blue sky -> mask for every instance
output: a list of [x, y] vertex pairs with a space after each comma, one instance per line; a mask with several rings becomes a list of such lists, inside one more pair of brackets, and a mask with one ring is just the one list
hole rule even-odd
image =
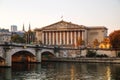
[[39, 28], [53, 23], [57, 22], [61, 20], [61, 16], [63, 16], [63, 20], [77, 24], [81, 25], [90, 26], [105, 26], [107, 27], [109, 31], [108, 31], [109, 33], [115, 30], [120, 29], [120, 0], [0, 0], [0, 27], [10, 29], [10, 26], [13, 25], [13, 24], [18, 26], [18, 30], [22, 30], [23, 22], [27, 31], [30, 22], [31, 26], [32, 29], [36, 28]]

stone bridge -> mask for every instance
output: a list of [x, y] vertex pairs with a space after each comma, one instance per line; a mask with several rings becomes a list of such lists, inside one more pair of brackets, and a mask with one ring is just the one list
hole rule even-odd
[[56, 56], [56, 54], [54, 52], [54, 47], [49, 48], [49, 47], [40, 46], [36, 45], [32, 45], [18, 44], [0, 44], [0, 67], [1, 65], [6, 66], [12, 66], [12, 61], [15, 62], [19, 61], [20, 60], [26, 61], [25, 60], [28, 62], [31, 62], [29, 61], [34, 62], [41, 62], [41, 57], [43, 53], [47, 53], [52, 54], [55, 58]]
[[[75, 50], [69, 48], [67, 49], [68, 48], [63, 48], [61, 49], [57, 47], [53, 46], [37, 45], [21, 44], [11, 44], [5, 43], [7, 44], [0, 44], [0, 66], [8, 66], [8, 67], [12, 66], [12, 62], [40, 62], [43, 60], [41, 59], [46, 59], [45, 55], [46, 56], [48, 56], [48, 59], [52, 57], [50, 56], [55, 57], [69, 57], [67, 56], [71, 57], [75, 57], [76, 52], [77, 53], [80, 54], [80, 50], [79, 49], [75, 49]], [[49, 55], [46, 55], [47, 54]]]
[[[65, 57], [73, 58], [77, 57], [86, 56], [87, 50], [88, 49], [72, 48], [67, 48], [55, 46], [49, 46], [41, 45], [37, 45], [21, 44], [11, 44], [5, 43], [7, 44], [0, 44], [0, 66], [5, 66], [9, 67], [12, 66], [12, 62], [33, 62], [38, 63], [42, 61], [43, 60], [45, 60], [51, 58], [64, 58], [62, 57], [66, 58]], [[115, 56], [115, 51], [113, 50], [97, 50], [95, 51], [99, 54], [105, 54], [111, 57], [115, 57], [116, 55]]]

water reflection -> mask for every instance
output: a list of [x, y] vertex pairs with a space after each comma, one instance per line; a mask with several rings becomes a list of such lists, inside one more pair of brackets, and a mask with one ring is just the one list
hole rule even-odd
[[45, 63], [37, 64], [21, 64], [15, 63], [12, 68], [0, 68], [0, 80], [35, 80], [33, 79], [38, 80], [120, 80], [120, 64], [106, 64], [100, 63], [102, 64], [94, 63], [63, 63], [47, 62], [43, 62]]
[[106, 77], [107, 79], [105, 80], [111, 80], [111, 71], [110, 66], [107, 66], [106, 69]]
[[12, 73], [11, 69], [12, 68], [0, 68], [0, 80], [11, 80], [12, 78], [12, 76], [11, 71]]

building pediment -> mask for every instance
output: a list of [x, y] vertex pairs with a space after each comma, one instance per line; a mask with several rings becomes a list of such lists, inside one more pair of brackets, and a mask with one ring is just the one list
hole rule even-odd
[[59, 21], [59, 22], [46, 26], [41, 29], [44, 30], [61, 30], [65, 29], [63, 30], [68, 29], [84, 29], [85, 27], [86, 26], [74, 24], [70, 22], [63, 21]]

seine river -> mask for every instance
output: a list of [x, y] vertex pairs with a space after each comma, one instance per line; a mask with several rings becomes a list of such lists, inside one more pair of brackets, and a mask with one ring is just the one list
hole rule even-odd
[[12, 68], [0, 68], [0, 80], [120, 80], [120, 64], [112, 64], [96, 63], [81, 63], [67, 62], [69, 63], [65, 62], [44, 62], [40, 64], [22, 64], [14, 63]]

